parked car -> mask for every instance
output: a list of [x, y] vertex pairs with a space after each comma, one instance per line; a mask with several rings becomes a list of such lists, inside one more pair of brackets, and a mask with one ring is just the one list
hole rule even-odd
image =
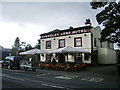
[[3, 60], [0, 60], [0, 67], [1, 69], [2, 65]]
[[20, 63], [20, 69], [27, 71], [27, 70], [31, 70], [36, 71], [37, 68], [38, 70], [39, 63], [36, 61], [23, 60], [21, 60]]
[[6, 57], [5, 57], [4, 61], [2, 63], [2, 68], [7, 67], [9, 69], [20, 69], [20, 60], [23, 58], [20, 56], [8, 56]]

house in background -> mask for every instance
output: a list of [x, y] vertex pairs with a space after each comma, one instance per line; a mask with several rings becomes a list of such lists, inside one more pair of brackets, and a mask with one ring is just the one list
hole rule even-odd
[[3, 60], [5, 57], [10, 55], [10, 53], [11, 49], [7, 48], [3, 48], [2, 56]]
[[69, 29], [61, 30], [57, 29], [47, 33], [44, 33], [40, 35], [41, 49], [44, 50], [50, 51], [53, 50], [60, 48], [67, 47], [65, 46], [70, 46], [75, 48], [79, 48], [79, 49], [88, 51], [90, 54], [83, 53], [79, 53], [75, 54], [76, 53], [70, 54], [72, 53], [68, 54], [68, 58], [66, 55], [62, 54], [53, 54], [51, 55], [47, 54], [41, 55], [41, 62], [48, 61], [48, 60], [52, 61], [53, 58], [56, 58], [56, 60], [58, 63], [73, 62], [79, 62], [91, 64], [116, 64], [116, 54], [112, 43], [106, 42], [101, 42], [100, 40], [101, 34], [100, 36], [101, 30], [99, 26], [95, 27], [93, 27], [92, 28], [91, 23], [86, 23], [86, 25], [85, 26], [73, 28], [74, 27], [67, 28]]
[[0, 60], [4, 59], [6, 56], [9, 56], [10, 52], [11, 49], [2, 47], [1, 45], [0, 48]]

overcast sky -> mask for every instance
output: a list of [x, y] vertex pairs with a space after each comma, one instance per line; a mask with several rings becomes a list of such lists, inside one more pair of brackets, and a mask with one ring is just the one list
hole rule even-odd
[[69, 28], [70, 26], [75, 27], [85, 26], [84, 25], [85, 19], [91, 18], [92, 26], [94, 26], [94, 27], [98, 25], [96, 20], [95, 15], [100, 12], [100, 8], [99, 10], [95, 10], [91, 9], [90, 2], [1, 2], [0, 5], [0, 45], [6, 48], [11, 48], [15, 41], [16, 37], [19, 37], [21, 42], [25, 42], [28, 44], [32, 44], [30, 45], [35, 46], [37, 42], [37, 41], [40, 37], [39, 35], [56, 29], [60, 29], [63, 30]]

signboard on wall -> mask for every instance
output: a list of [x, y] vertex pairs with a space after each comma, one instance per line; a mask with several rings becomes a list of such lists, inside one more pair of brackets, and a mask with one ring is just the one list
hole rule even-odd
[[69, 31], [57, 33], [52, 34], [44, 35], [41, 36], [41, 39], [54, 37], [62, 36], [75, 34], [85, 33], [90, 32], [90, 29], [81, 29], [83, 30], [79, 30]]

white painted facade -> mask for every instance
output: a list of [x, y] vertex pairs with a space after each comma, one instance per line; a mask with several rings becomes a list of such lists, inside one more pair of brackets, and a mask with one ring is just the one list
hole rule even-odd
[[[71, 46], [77, 48], [79, 48], [90, 52], [92, 54], [90, 55], [88, 60], [85, 60], [85, 55], [86, 54], [82, 53], [82, 63], [86, 63], [90, 64], [95, 62], [99, 64], [116, 64], [116, 55], [114, 50], [113, 49], [113, 44], [109, 44], [109, 46], [107, 42], [103, 42], [101, 45], [100, 39], [101, 35], [100, 36], [101, 31], [100, 27], [94, 27], [96, 28], [91, 28], [89, 32], [85, 32], [73, 34], [66, 35], [56, 36], [51, 36], [53, 37], [48, 36], [48, 37], [44, 35], [49, 35], [50, 33], [45, 34], [41, 34], [41, 48], [43, 50], [54, 50], [59, 48], [59, 40], [64, 39], [65, 41], [65, 46]], [[75, 60], [74, 56], [76, 56], [76, 54], [68, 54], [68, 58], [66, 55], [65, 58], [65, 62], [75, 62]], [[74, 42], [75, 43], [74, 39], [80, 37], [82, 38], [82, 46], [78, 47], [75, 47], [75, 46]], [[46, 43], [47, 41], [51, 41], [51, 47], [50, 49], [46, 49]], [[41, 56], [41, 61], [45, 61], [46, 59], [46, 54], [42, 55]], [[53, 54], [51, 59], [55, 57], [55, 54]], [[56, 61], [59, 62], [58, 58], [56, 58]], [[45, 38], [42, 37], [43, 35]], [[83, 30], [82, 28], [81, 30]], [[64, 30], [63, 31], [64, 33]]]
[[[44, 50], [49, 50], [47, 51], [52, 50], [54, 50], [58, 48], [58, 40], [61, 39], [65, 39], [65, 46], [70, 46], [74, 47], [74, 43], [72, 42], [74, 42], [74, 38], [78, 37], [82, 37], [82, 42], [83, 40], [82, 44], [83, 43], [82, 47], [77, 47], [75, 48], [79, 48], [89, 51], [91, 54], [91, 33], [86, 33], [86, 36], [83, 35], [85, 34], [82, 34], [78, 35], [80, 34], [65, 36], [57, 37], [56, 36], [54, 41], [53, 38], [50, 38], [44, 39], [44, 42], [42, 38], [41, 43], [41, 49]], [[46, 41], [48, 41], [51, 40], [51, 47], [52, 45], [51, 49], [46, 49]], [[74, 58], [70, 55], [68, 55], [68, 58], [69, 62], [74, 62]], [[40, 58], [42, 59], [40, 60], [44, 61], [45, 60], [45, 56]], [[87, 62], [91, 63], [91, 62], [90, 58]], [[81, 58], [84, 58], [84, 54], [83, 57]], [[84, 60], [83, 62], [85, 62]], [[70, 37], [72, 38], [69, 38]]]

